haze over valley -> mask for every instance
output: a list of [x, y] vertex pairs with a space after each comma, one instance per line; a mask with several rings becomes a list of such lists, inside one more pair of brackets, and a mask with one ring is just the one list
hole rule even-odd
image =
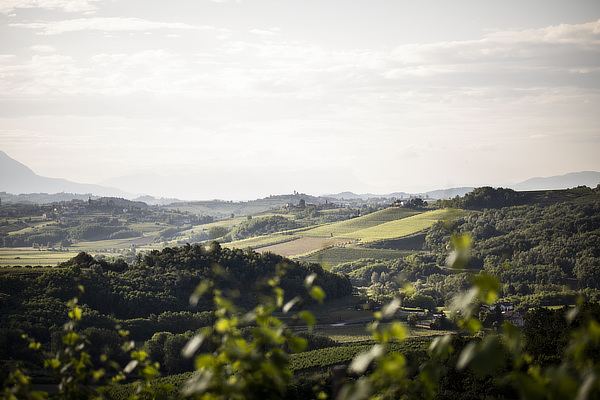
[[[4, 196], [4, 201], [15, 202], [20, 200], [47, 203], [78, 198], [83, 199], [90, 196], [95, 198], [104, 196], [126, 198], [132, 200], [144, 201], [150, 204], [167, 204], [171, 202], [201, 200], [212, 200], [208, 198], [194, 198], [180, 199], [172, 197], [153, 197], [153, 185], [138, 188], [141, 192], [133, 192], [131, 187], [126, 184], [119, 187], [110, 187], [99, 185], [71, 182], [65, 179], [42, 177], [23, 164], [11, 158], [0, 150], [0, 191], [13, 196]], [[508, 186], [518, 190], [534, 190], [565, 189], [580, 186], [594, 187], [600, 183], [600, 172], [586, 171], [559, 176], [542, 178], [536, 177], [523, 182]], [[308, 193], [332, 199], [361, 199], [366, 200], [370, 198], [399, 198], [417, 196], [434, 199], [452, 198], [456, 196], [461, 196], [472, 190], [474, 186], [455, 188], [445, 188], [415, 193], [400, 191], [385, 193], [355, 193], [348, 191], [336, 193]], [[235, 197], [246, 201], [256, 199], [247, 197], [240, 193]], [[160, 185], [162, 180], [156, 179], [155, 184]], [[37, 194], [37, 196], [25, 196], [28, 194]], [[272, 193], [279, 196], [285, 193]], [[223, 200], [233, 200], [225, 198]]]

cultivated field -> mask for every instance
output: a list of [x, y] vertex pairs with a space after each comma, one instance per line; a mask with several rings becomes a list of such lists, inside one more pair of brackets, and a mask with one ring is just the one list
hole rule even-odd
[[[314, 333], [327, 336], [339, 343], [346, 343], [372, 340], [372, 334], [368, 333], [366, 324], [348, 324], [344, 325], [336, 324], [330, 325], [320, 325], [314, 328]], [[410, 337], [418, 337], [437, 336], [454, 332], [432, 330], [425, 327], [407, 327], [408, 331], [406, 336]], [[384, 326], [390, 323], [382, 323], [381, 326]]]
[[261, 252], [270, 252], [287, 257], [291, 257], [317, 251], [331, 246], [341, 246], [350, 243], [351, 241], [347, 239], [314, 237], [304, 237], [283, 243], [257, 248], [256, 251]]
[[321, 250], [307, 256], [303, 256], [298, 259], [304, 261], [321, 263], [330, 265], [335, 265], [346, 262], [350, 262], [365, 258], [369, 258], [385, 260], [393, 260], [405, 257], [416, 252], [413, 250], [398, 250], [378, 249], [366, 248], [356, 245], [351, 246], [341, 247], [333, 247]]
[[229, 248], [236, 248], [245, 249], [249, 247], [255, 249], [257, 252], [259, 248], [261, 248], [274, 245], [292, 241], [297, 239], [300, 237], [297, 235], [293, 235], [278, 233], [273, 233], [273, 234], [254, 237], [246, 239], [240, 240], [224, 243], [222, 245]]
[[353, 233], [369, 228], [376, 227], [389, 222], [398, 221], [421, 213], [422, 212], [403, 208], [388, 208], [364, 216], [348, 220], [321, 226], [307, 230], [302, 233], [303, 236], [332, 237], [344, 236], [353, 237]]
[[[446, 216], [445, 211], [439, 210], [421, 212], [398, 208], [391, 208], [346, 221], [321, 226], [311, 229], [295, 231], [292, 240], [287, 239], [281, 235], [270, 235], [244, 243], [245, 247], [249, 246], [260, 252], [268, 251], [288, 257], [295, 258], [300, 258], [307, 261], [333, 264], [365, 258], [396, 259], [411, 254], [414, 250], [410, 251], [366, 248], [359, 245], [363, 243], [372, 243], [409, 236], [427, 229], [436, 222]], [[272, 237], [273, 243], [264, 242]]]
[[446, 210], [433, 210], [401, 219], [383, 223], [352, 232], [340, 235], [339, 237], [356, 239], [363, 243], [374, 242], [382, 240], [397, 238], [414, 234], [428, 228], [438, 221], [444, 218], [446, 214]]
[[55, 266], [60, 263], [68, 260], [77, 255], [78, 253], [72, 250], [66, 251], [39, 250], [29, 249], [0, 248], [0, 267], [15, 266]]

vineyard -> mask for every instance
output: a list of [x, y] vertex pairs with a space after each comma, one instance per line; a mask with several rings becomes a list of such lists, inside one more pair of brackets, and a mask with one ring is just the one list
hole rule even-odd
[[64, 251], [42, 250], [22, 249], [0, 248], [0, 267], [13, 266], [55, 266], [59, 263], [66, 261], [77, 255], [77, 251]]
[[[372, 339], [372, 336], [367, 330], [365, 324], [348, 324], [343, 326], [329, 325], [321, 325], [314, 328], [314, 333], [332, 338], [334, 340], [338, 343], [355, 343]], [[450, 331], [444, 331], [432, 330], [428, 328], [415, 327], [408, 328], [407, 336], [410, 338], [425, 338], [450, 333]], [[384, 322], [381, 326], [387, 326]]]
[[246, 248], [250, 247], [254, 249], [258, 249], [264, 247], [271, 246], [287, 242], [292, 241], [300, 237], [296, 235], [285, 234], [279, 233], [272, 233], [274, 234], [260, 236], [224, 243], [223, 242], [223, 246], [234, 248], [246, 249]]
[[428, 228], [436, 222], [444, 218], [446, 214], [446, 210], [434, 210], [415, 215], [408, 216], [402, 219], [386, 222], [375, 226], [367, 227], [357, 231], [340, 235], [340, 237], [357, 239], [364, 243], [396, 238], [410, 235]]
[[302, 257], [299, 259], [309, 262], [318, 262], [330, 265], [335, 265], [346, 262], [350, 262], [365, 258], [371, 258], [383, 260], [392, 260], [399, 259], [414, 253], [414, 251], [391, 250], [367, 248], [359, 246], [349, 246], [345, 247], [333, 247], [321, 250], [308, 256]]
[[332, 246], [337, 246], [349, 243], [349, 239], [347, 239], [312, 237], [305, 237], [294, 240], [269, 246], [259, 248], [255, 251], [262, 252], [267, 252], [267, 251], [287, 257], [290, 257], [308, 253]]
[[229, 243], [225, 246], [243, 248], [251, 247], [260, 252], [271, 252], [289, 257], [301, 259], [305, 261], [333, 264], [365, 258], [396, 259], [409, 255], [413, 251], [401, 251], [390, 249], [384, 249], [366, 248], [356, 245], [357, 240], [360, 244], [372, 243], [409, 236], [427, 229], [434, 223], [445, 216], [444, 212], [440, 210], [428, 211], [424, 212], [403, 208], [389, 208], [363, 216], [340, 222], [322, 225], [311, 229], [302, 228], [282, 234], [278, 233], [248, 239]]
[[364, 216], [348, 220], [321, 226], [303, 232], [302, 235], [306, 236], [329, 237], [347, 236], [356, 237], [355, 233], [364, 229], [376, 227], [389, 222], [401, 220], [408, 217], [422, 213], [419, 211], [403, 208], [388, 208]]
[[[371, 341], [346, 345], [331, 347], [294, 354], [290, 354], [289, 359], [289, 365], [291, 370], [297, 373], [303, 371], [323, 369], [326, 370], [331, 367], [337, 365], [348, 365], [356, 355], [362, 352], [368, 351], [376, 343]], [[401, 342], [389, 343], [389, 352], [400, 352], [408, 358], [425, 354], [427, 346], [431, 342], [431, 338], [423, 337], [408, 338]], [[176, 388], [180, 388], [197, 372], [187, 372], [185, 373], [172, 375], [157, 379], [153, 382], [153, 386], [166, 385], [171, 385]], [[113, 391], [111, 394], [116, 398], [126, 398], [130, 391], [135, 390], [131, 385], [127, 385], [118, 391]]]
[[[324, 369], [336, 365], [345, 364], [349, 364], [356, 355], [362, 352], [368, 351], [375, 343], [374, 342], [366, 343], [365, 342], [335, 347], [328, 347], [323, 349], [308, 351], [301, 353], [290, 355], [290, 370], [297, 371], [312, 369]], [[389, 351], [394, 352], [399, 352], [403, 354], [424, 351], [432, 338], [422, 337], [410, 338], [403, 341], [389, 344]]]

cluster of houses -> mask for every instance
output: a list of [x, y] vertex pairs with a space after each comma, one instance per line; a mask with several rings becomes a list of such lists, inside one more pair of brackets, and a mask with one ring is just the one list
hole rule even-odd
[[505, 302], [499, 302], [492, 305], [482, 305], [480, 310], [487, 311], [496, 311], [496, 308], [499, 308], [501, 312], [503, 320], [512, 324], [520, 328], [524, 326], [524, 316], [520, 313], [515, 311], [513, 303]]

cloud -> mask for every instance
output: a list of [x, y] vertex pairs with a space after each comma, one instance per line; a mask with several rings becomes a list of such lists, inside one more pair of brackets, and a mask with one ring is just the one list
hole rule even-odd
[[537, 134], [533, 134], [528, 137], [530, 139], [543, 139], [547, 137], [547, 135], [546, 134], [538, 133]]
[[55, 52], [55, 48], [53, 46], [45, 45], [36, 45], [29, 47], [34, 51], [42, 53], [53, 53]]
[[412, 44], [400, 46], [391, 53], [392, 59], [402, 65], [428, 65], [429, 67], [443, 65], [456, 67], [466, 63], [512, 62], [540, 57], [545, 61], [550, 56], [563, 54], [567, 51], [582, 50], [588, 52], [600, 52], [600, 20], [592, 22], [581, 24], [564, 24], [538, 29], [500, 31], [492, 33], [481, 39], [475, 40], [443, 42], [426, 44]]
[[111, 32], [112, 31], [144, 31], [160, 29], [191, 29], [206, 30], [215, 28], [207, 26], [198, 26], [182, 23], [162, 22], [158, 22], [137, 18], [108, 17], [104, 18], [84, 18], [55, 21], [43, 21], [27, 23], [17, 23], [9, 24], [9, 26], [14, 27], [39, 30], [42, 35], [54, 35], [69, 32], [92, 30]]
[[512, 43], [512, 44], [523, 43], [546, 44], [561, 44], [576, 45], [586, 49], [597, 50], [600, 45], [600, 18], [599, 20], [582, 24], [563, 24], [537, 29], [504, 31], [492, 33], [488, 36], [488, 40], [495, 42]]
[[101, 0], [2, 0], [0, 3], [0, 14], [9, 14], [18, 9], [27, 9], [38, 8], [52, 10], [61, 10], [67, 12], [74, 12], [93, 13], [98, 9], [94, 4]]
[[[575, 57], [563, 66], [565, 55], [589, 53], [598, 23], [559, 28], [560, 33], [548, 34], [552, 29], [491, 34], [479, 40], [418, 44], [392, 49], [334, 49], [312, 43], [282, 40], [276, 35], [266, 40], [238, 32], [233, 35], [237, 40], [218, 42], [189, 54], [175, 47], [128, 52], [126, 47], [117, 52], [79, 57], [40, 52], [30, 59], [19, 57], [0, 58], [0, 92], [18, 97], [50, 95], [81, 103], [81, 95], [94, 97], [110, 112], [124, 114], [115, 106], [105, 107], [119, 95], [128, 112], [135, 108], [130, 99], [135, 98], [145, 103], [157, 102], [155, 108], [148, 107], [147, 115], [168, 110], [178, 115], [198, 114], [212, 121], [228, 120], [232, 114], [243, 125], [250, 121], [280, 119], [287, 125], [307, 117], [319, 132], [383, 129], [399, 124], [399, 128], [408, 130], [417, 125], [426, 126], [439, 119], [445, 124], [457, 124], [466, 119], [471, 121], [490, 108], [509, 110], [516, 116], [541, 106], [561, 108], [590, 99], [590, 93], [599, 83], [591, 85], [584, 79], [594, 80], [600, 70]], [[203, 29], [194, 26], [125, 18], [89, 18], [43, 23], [29, 23], [27, 27], [53, 33], [90, 29], [145, 31], [164, 28]], [[561, 45], [572, 36], [585, 37], [585, 46]], [[545, 37], [552, 37], [556, 45], [533, 46]], [[494, 121], [493, 114], [484, 117]]]
[[253, 29], [249, 31], [250, 33], [261, 36], [273, 36], [280, 32], [280, 29], [275, 27], [276, 28], [266, 29]]

